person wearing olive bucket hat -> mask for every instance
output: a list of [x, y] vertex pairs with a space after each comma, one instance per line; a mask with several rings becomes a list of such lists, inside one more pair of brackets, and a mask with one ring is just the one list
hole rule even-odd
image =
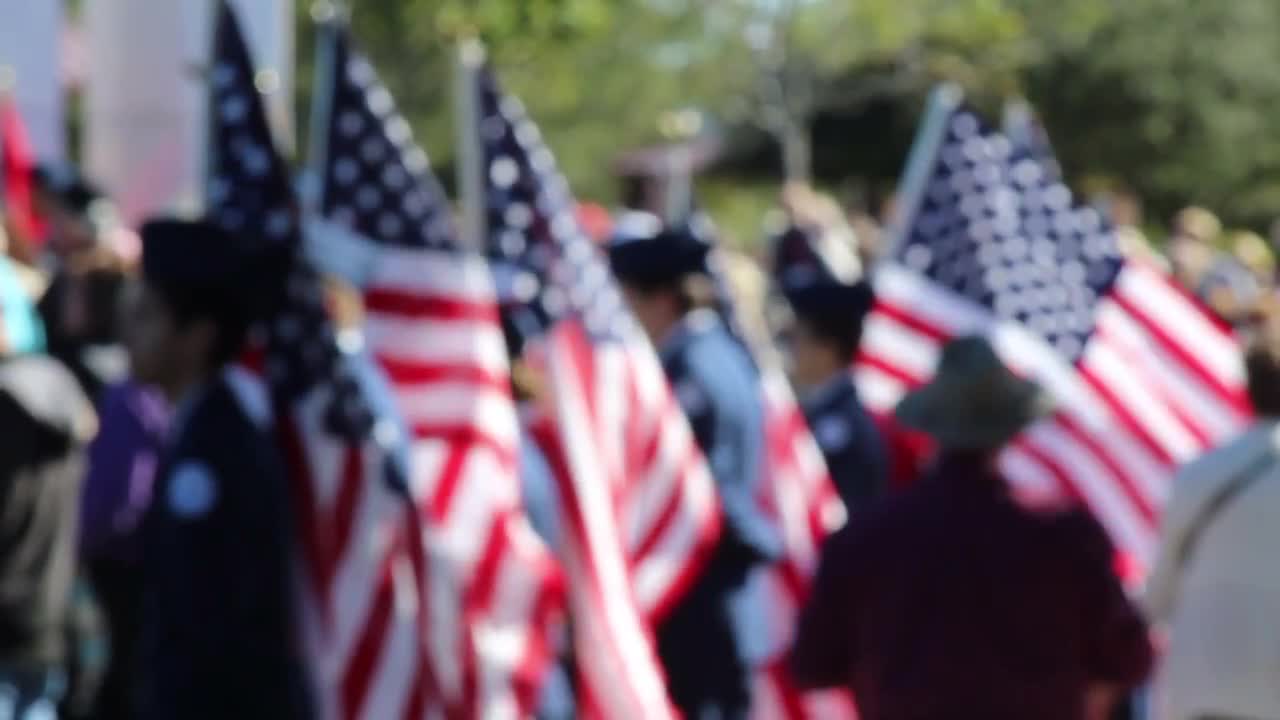
[[1151, 668], [1152, 652], [1146, 625], [1111, 570], [1112, 549], [1104, 531], [1083, 507], [1034, 511], [1014, 501], [996, 463], [1000, 449], [1052, 408], [1045, 391], [1007, 369], [984, 338], [960, 338], [945, 346], [934, 380], [905, 397], [896, 411], [901, 422], [932, 435], [941, 449], [932, 469], [921, 482], [883, 503], [851, 514], [848, 524], [825, 544], [810, 600], [802, 614], [789, 665], [800, 689], [844, 687], [854, 691], [863, 720], [974, 718], [990, 720], [1081, 720], [1105, 716], [1113, 701], [1142, 682]]

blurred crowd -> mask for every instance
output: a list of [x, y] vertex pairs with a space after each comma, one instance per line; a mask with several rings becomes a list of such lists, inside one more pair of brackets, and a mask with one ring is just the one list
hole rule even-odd
[[[121, 225], [108, 198], [72, 168], [40, 167], [32, 179], [33, 217], [6, 216], [0, 226], [0, 245], [6, 252], [0, 264], [0, 385], [7, 400], [3, 422], [5, 445], [0, 473], [5, 535], [0, 620], [5, 629], [0, 665], [17, 691], [18, 708], [42, 698], [61, 698], [66, 717], [88, 717], [91, 711], [102, 710], [102, 717], [125, 717], [109, 710], [126, 683], [108, 675], [109, 657], [131, 656], [139, 605], [136, 533], [150, 498], [151, 475], [167, 424], [168, 409], [158, 392], [129, 382], [129, 364], [122, 333], [140, 252], [137, 235]], [[23, 446], [11, 439], [25, 436], [46, 442]]]
[[[1193, 709], [1204, 696], [1225, 698], [1205, 712], [1265, 713], [1267, 675], [1256, 669], [1280, 657], [1261, 651], [1241, 660], [1240, 645], [1252, 629], [1273, 626], [1280, 596], [1231, 556], [1264, 550], [1253, 535], [1266, 516], [1236, 518], [1247, 527], [1201, 544], [1206, 506], [1213, 517], [1237, 494], [1278, 467], [1273, 426], [1266, 420], [1250, 436], [1188, 468], [1201, 496], [1175, 492], [1168, 537], [1143, 615], [1114, 573], [1110, 541], [1086, 512], [1040, 517], [1009, 500], [993, 459], [1003, 445], [1046, 410], [1041, 390], [1010, 373], [981, 338], [962, 338], [946, 348], [935, 381], [907, 397], [893, 418], [873, 417], [861, 407], [848, 368], [860, 345], [862, 319], [875, 301], [866, 271], [889, 253], [890, 202], [882, 217], [852, 211], [805, 185], [786, 186], [762, 233], [768, 240], [758, 254], [729, 254], [727, 267], [752, 346], [781, 349], [803, 408], [842, 498], [860, 519], [830, 544], [791, 659], [795, 677], [803, 686], [853, 688], [867, 718], [941, 717], [939, 707], [988, 707], [990, 718], [1097, 718], [1139, 711], [1126, 700], [1147, 678], [1154, 660], [1148, 622], [1160, 640], [1173, 627], [1167, 673], [1199, 689], [1178, 701]], [[244, 337], [210, 300], [230, 297], [234, 273], [217, 256], [163, 259], [148, 253], [148, 234], [213, 232], [195, 225], [133, 233], [121, 225], [104, 194], [72, 168], [41, 168], [34, 177], [35, 219], [6, 218], [0, 242], [0, 567], [0, 686], [24, 718], [86, 718], [136, 718], [138, 642], [145, 624], [140, 533], [152, 500], [158, 464], [184, 412], [171, 394], [138, 380], [174, 376], [152, 365], [143, 379], [131, 376], [129, 349], [147, 328], [142, 286], [169, 288], [163, 299], [174, 316], [207, 317], [226, 335], [199, 345], [225, 364], [227, 340]], [[706, 297], [686, 284], [702, 264], [682, 265], [689, 233], [664, 228], [659, 217], [621, 213], [609, 230], [611, 267], [680, 389], [682, 373], [706, 384], [702, 402], [678, 392], [717, 474], [746, 472], [721, 449], [731, 399], [751, 370], [730, 343], [711, 339]], [[1250, 231], [1226, 230], [1210, 211], [1192, 206], [1178, 213], [1159, 248], [1147, 240], [1133, 202], [1109, 207], [1127, 254], [1164, 267], [1224, 321], [1250, 333], [1249, 387], [1259, 415], [1280, 418], [1280, 324], [1275, 321], [1277, 225], [1270, 241]], [[691, 602], [657, 638], [675, 700], [692, 718], [722, 702], [722, 717], [745, 717], [736, 678], [708, 672], [736, 657], [737, 629], [706, 639], [706, 616]], [[165, 499], [178, 511], [199, 515], [208, 509], [209, 478], [174, 472]], [[748, 512], [735, 518], [752, 564], [771, 555], [766, 531], [755, 532]], [[1215, 686], [1203, 673], [1243, 664], [1252, 669], [1255, 688], [1238, 674]], [[358, 316], [358, 299], [336, 292], [330, 304], [340, 316]], [[218, 291], [195, 297], [173, 288], [193, 279]], [[1019, 688], [997, 704], [981, 695], [992, 687]], [[1231, 627], [1234, 646], [1198, 629]], [[1023, 658], [1025, 667], [1005, 667], [1008, 656]], [[1217, 480], [1228, 494], [1203, 491]], [[169, 607], [174, 620], [190, 607]]]

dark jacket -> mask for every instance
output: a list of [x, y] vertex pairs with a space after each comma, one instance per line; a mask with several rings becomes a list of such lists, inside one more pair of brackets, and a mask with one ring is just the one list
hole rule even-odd
[[146, 619], [141, 643], [140, 716], [145, 719], [288, 719], [308, 717], [304, 673], [292, 632], [296, 611], [290, 575], [287, 474], [274, 445], [265, 433], [265, 418], [252, 420], [245, 407], [267, 407], [262, 396], [255, 403], [241, 401], [226, 376], [211, 383], [179, 408], [169, 444], [162, 456], [153, 501], [143, 525], [143, 605]]
[[863, 720], [931, 720], [963, 717], [990, 720], [1082, 720], [1087, 690], [1102, 684], [1126, 690], [1143, 681], [1153, 660], [1146, 627], [1112, 572], [1112, 547], [1100, 526], [1083, 509], [1038, 515], [1013, 503], [1001, 479], [976, 461], [948, 459], [925, 480], [905, 493], [864, 513], [854, 513], [847, 528], [834, 535], [825, 546], [812, 598], [803, 613], [790, 664], [802, 687], [848, 687], [855, 692]]
[[76, 567], [76, 535], [79, 491], [84, 467], [84, 451], [95, 427], [93, 409], [68, 371], [51, 358], [33, 355], [0, 360], [0, 665], [39, 668], [59, 665], [64, 661], [69, 600]]
[[803, 400], [803, 410], [814, 437], [822, 452], [832, 479], [847, 508], [856, 509], [885, 495], [888, 486], [889, 462], [886, 447], [874, 420], [860, 403], [851, 373], [844, 372]]

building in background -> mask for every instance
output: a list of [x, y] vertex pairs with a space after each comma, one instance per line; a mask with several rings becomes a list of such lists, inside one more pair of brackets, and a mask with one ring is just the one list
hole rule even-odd
[[64, 14], [61, 2], [22, 0], [0, 0], [0, 84], [0, 88], [12, 81], [12, 91], [25, 122], [36, 154], [42, 159], [60, 160], [65, 154], [64, 90], [63, 64]]
[[[203, 194], [206, 83], [211, 79], [208, 54], [215, 0], [175, 0], [159, 3], [152, 0], [84, 0], [82, 20], [86, 61], [83, 160], [87, 173], [111, 192], [126, 223], [134, 224], [149, 214], [196, 206]], [[294, 70], [293, 0], [231, 0], [244, 26], [259, 74], [258, 87], [267, 97], [271, 120], [283, 147], [292, 146], [291, 96]], [[27, 4], [22, 0], [0, 0], [0, 3]]]

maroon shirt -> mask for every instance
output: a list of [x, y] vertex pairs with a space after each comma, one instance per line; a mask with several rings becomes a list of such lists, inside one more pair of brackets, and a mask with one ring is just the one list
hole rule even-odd
[[948, 458], [917, 486], [882, 505], [855, 516], [825, 547], [812, 598], [802, 616], [791, 663], [796, 682], [806, 688], [845, 686], [854, 691], [863, 720], [922, 720], [969, 717], [991, 720], [1079, 720], [1085, 717], [1086, 691], [1102, 683], [1125, 691], [1141, 683], [1151, 668], [1152, 652], [1145, 624], [1111, 571], [1112, 549], [1101, 527], [1083, 510], [1036, 514], [1015, 504], [1001, 479], [982, 464], [968, 459]]

